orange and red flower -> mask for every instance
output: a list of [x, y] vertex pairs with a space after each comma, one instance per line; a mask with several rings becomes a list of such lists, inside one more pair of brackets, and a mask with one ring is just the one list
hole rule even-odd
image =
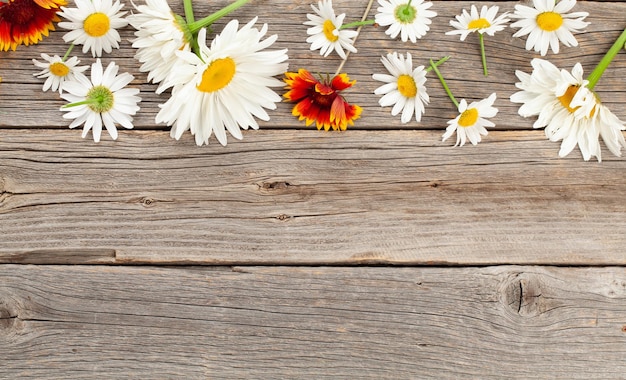
[[66, 0], [8, 0], [8, 2], [0, 2], [0, 51], [15, 50], [17, 46], [22, 44], [26, 45], [35, 44], [42, 40], [43, 36], [48, 36], [50, 30], [55, 30], [53, 23], [61, 20], [57, 15], [59, 7], [66, 4]]
[[362, 108], [357, 105], [350, 105], [339, 92], [353, 86], [356, 81], [351, 81], [346, 74], [335, 75], [332, 79], [328, 77], [320, 82], [311, 73], [304, 69], [300, 69], [297, 73], [293, 72], [286, 73], [284, 80], [289, 91], [283, 95], [287, 100], [298, 103], [293, 107], [292, 114], [302, 120], [306, 120], [307, 127], [315, 122], [318, 129], [346, 130], [348, 125], [354, 125], [354, 121], [360, 117]]

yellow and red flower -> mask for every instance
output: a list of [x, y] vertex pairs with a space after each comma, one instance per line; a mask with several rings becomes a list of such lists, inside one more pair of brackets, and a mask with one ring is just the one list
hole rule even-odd
[[347, 102], [340, 92], [353, 86], [357, 81], [351, 81], [346, 74], [339, 74], [321, 81], [317, 80], [311, 73], [304, 69], [300, 69], [297, 73], [293, 72], [286, 73], [284, 80], [289, 91], [283, 95], [289, 101], [298, 103], [293, 107], [292, 114], [302, 120], [306, 120], [307, 127], [315, 122], [318, 129], [324, 128], [327, 132], [330, 128], [334, 130], [346, 130], [349, 125], [354, 125], [354, 121], [360, 117], [362, 108], [357, 105], [352, 105]]
[[0, 2], [0, 51], [16, 50], [17, 46], [22, 44], [26, 45], [35, 44], [42, 40], [43, 36], [48, 36], [50, 30], [55, 30], [53, 23], [61, 20], [57, 15], [60, 6], [66, 5], [66, 0], [8, 0], [8, 2]]

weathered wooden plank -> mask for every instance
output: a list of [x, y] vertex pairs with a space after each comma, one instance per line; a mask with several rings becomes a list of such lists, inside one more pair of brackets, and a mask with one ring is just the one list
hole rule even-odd
[[624, 160], [606, 153], [603, 163], [584, 162], [576, 151], [564, 159], [557, 158], [558, 144], [547, 141], [541, 131], [493, 132], [479, 145], [457, 148], [440, 141], [441, 131], [349, 131], [345, 133], [326, 133], [315, 131], [248, 131], [243, 141], [196, 147], [190, 134], [175, 142], [166, 132], [124, 131], [117, 141], [94, 142], [81, 140], [79, 131], [4, 130], [0, 142], [0, 261], [26, 263], [64, 262], [88, 262], [328, 264], [386, 263], [405, 264], [525, 264], [596, 265], [625, 264], [626, 220]]
[[470, 378], [493, 379], [618, 379], [626, 372], [626, 269], [617, 267], [595, 268], [490, 267], [482, 268], [318, 268], [284, 267], [182, 268], [59, 266], [1, 266], [0, 271], [0, 355], [5, 378], [246, 378], [294, 378], [449, 379]]
[[[481, 99], [496, 91], [498, 95], [497, 106], [501, 113], [494, 119], [499, 129], [530, 129], [533, 121], [517, 116], [517, 105], [510, 103], [507, 98], [515, 91], [515, 69], [530, 71], [530, 60], [537, 55], [524, 49], [524, 39], [511, 37], [515, 30], [510, 28], [485, 39], [491, 75], [486, 78], [482, 75], [477, 36], [468, 37], [467, 41], [461, 43], [457, 36], [445, 36], [445, 32], [451, 29], [449, 21], [474, 2], [467, 1], [435, 1], [432, 9], [438, 12], [430, 31], [417, 45], [389, 39], [382, 28], [366, 27], [357, 42], [358, 53], [351, 56], [344, 69], [359, 83], [346, 94], [349, 101], [359, 104], [365, 109], [362, 119], [357, 122], [355, 129], [444, 129], [446, 121], [456, 116], [456, 111], [434, 75], [430, 74], [427, 87], [432, 100], [422, 121], [402, 125], [398, 117], [390, 117], [390, 109], [378, 107], [378, 97], [372, 93], [380, 83], [371, 79], [371, 73], [385, 71], [378, 58], [391, 51], [412, 52], [415, 62], [426, 63], [428, 59], [449, 55], [453, 58], [441, 68], [457, 98]], [[0, 128], [38, 128], [43, 127], [66, 128], [68, 124], [57, 110], [62, 104], [57, 94], [40, 92], [42, 81], [31, 76], [36, 71], [30, 60], [43, 52], [62, 55], [68, 47], [62, 42], [63, 30], [58, 30], [38, 45], [18, 48], [17, 52], [2, 52], [0, 62], [0, 76], [5, 77], [0, 87]], [[245, 22], [258, 14], [260, 22], [266, 22], [270, 25], [269, 32], [280, 35], [276, 47], [289, 49], [291, 71], [304, 66], [313, 72], [334, 72], [340, 61], [336, 54], [323, 59], [317, 51], [311, 52], [306, 41], [306, 26], [302, 25], [313, 1], [305, 0], [264, 0], [245, 6], [231, 15]], [[624, 27], [623, 15], [626, 11], [626, 2], [579, 2], [575, 9], [589, 12], [587, 32], [576, 36], [580, 44], [578, 48], [564, 48], [558, 55], [549, 54], [548, 58], [562, 68], [571, 69], [575, 62], [581, 62], [587, 73], [591, 71]], [[154, 118], [160, 104], [167, 100], [167, 94], [158, 96], [153, 93], [155, 86], [146, 84], [146, 75], [138, 72], [139, 65], [133, 58], [134, 52], [129, 41], [134, 35], [131, 27], [122, 30], [123, 41], [121, 49], [114, 52], [103, 60], [115, 59], [121, 67], [137, 76], [133, 85], [141, 89], [142, 109], [135, 121], [136, 129], [165, 129], [165, 125], [155, 125]], [[619, 117], [625, 119], [626, 94], [623, 90], [623, 79], [626, 75], [625, 59], [619, 56], [595, 90]], [[281, 103], [276, 110], [270, 113], [272, 120], [260, 123], [263, 128], [306, 128], [291, 115], [289, 103]], [[336, 11], [347, 13], [347, 21], [359, 20], [365, 7], [365, 1], [334, 0]], [[203, 16], [226, 4], [226, 0], [208, 2], [196, 2], [196, 15]], [[484, 2], [484, 4], [498, 3], [503, 11], [512, 11], [517, 1]], [[84, 57], [84, 64], [94, 60], [76, 49], [75, 54]], [[180, 1], [171, 2], [175, 10], [182, 12]], [[214, 28], [218, 33], [225, 22], [219, 21]]]

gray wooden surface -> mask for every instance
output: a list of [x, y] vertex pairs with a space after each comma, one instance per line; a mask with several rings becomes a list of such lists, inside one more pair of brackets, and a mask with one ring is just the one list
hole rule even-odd
[[[124, 28], [122, 48], [107, 57], [137, 76], [131, 85], [141, 89], [142, 103], [134, 131], [121, 131], [118, 141], [81, 139], [79, 130], [69, 130], [58, 109], [63, 104], [55, 93], [43, 93], [31, 61], [41, 53], [64, 54], [63, 31], [56, 31], [38, 45], [0, 53], [0, 267], [0, 379], [84, 378], [279, 379], [293, 378], [456, 379], [626, 379], [626, 183], [624, 158], [614, 157], [603, 147], [603, 163], [584, 162], [577, 150], [564, 159], [557, 158], [559, 144], [547, 141], [542, 130], [532, 130], [532, 119], [522, 119], [508, 97], [516, 91], [514, 70], [530, 71], [531, 54], [509, 28], [485, 39], [491, 76], [483, 77], [476, 35], [461, 43], [456, 36], [445, 36], [449, 21], [472, 1], [434, 1], [438, 15], [426, 37], [414, 45], [389, 39], [381, 28], [364, 28], [345, 69], [358, 84], [345, 95], [364, 108], [363, 117], [346, 133], [323, 133], [300, 124], [283, 102], [258, 131], [245, 131], [243, 140], [197, 147], [188, 133], [179, 141], [171, 140], [166, 126], [154, 124], [154, 116], [168, 95], [157, 96], [133, 57], [132, 28]], [[421, 123], [403, 124], [378, 105], [371, 73], [384, 71], [379, 56], [394, 51], [412, 53], [416, 63], [451, 55], [441, 68], [457, 98], [477, 100], [497, 91], [497, 127], [477, 146], [452, 147], [453, 143], [440, 141], [444, 128], [457, 113], [433, 74], [428, 75], [427, 89], [432, 100]], [[307, 50], [305, 21], [310, 1], [256, 0], [232, 14], [244, 22], [257, 14], [279, 38], [275, 47], [289, 49], [291, 71], [303, 67], [315, 72], [334, 72], [340, 60]], [[576, 36], [581, 45], [547, 57], [567, 70], [580, 61], [588, 74], [626, 25], [626, 2], [580, 1], [575, 10], [590, 11], [588, 31]], [[621, 118], [626, 120], [626, 52], [619, 55], [596, 87], [599, 97]], [[334, 0], [335, 9], [359, 20], [366, 1]], [[204, 16], [228, 1], [194, 3], [197, 16]], [[478, 2], [511, 11], [518, 1]]]

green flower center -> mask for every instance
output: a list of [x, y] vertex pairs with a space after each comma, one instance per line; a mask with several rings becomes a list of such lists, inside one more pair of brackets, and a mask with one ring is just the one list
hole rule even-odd
[[64, 77], [68, 74], [70, 70], [69, 70], [68, 66], [61, 62], [55, 62], [51, 64], [50, 63], [49, 69], [52, 74], [59, 77]]
[[398, 21], [405, 24], [408, 24], [413, 22], [417, 16], [417, 9], [409, 4], [412, 2], [410, 1], [406, 4], [400, 5], [396, 7], [395, 12], [395, 16]]
[[560, 28], [563, 23], [563, 18], [559, 13], [553, 12], [543, 12], [538, 15], [536, 19], [537, 24], [542, 30], [547, 31], [554, 31]]
[[470, 108], [463, 112], [460, 116], [458, 122], [459, 126], [466, 128], [474, 125], [478, 119], [479, 114], [476, 108]]
[[483, 18], [481, 18], [474, 20], [470, 21], [468, 25], [468, 29], [482, 29], [489, 28], [491, 25], [487, 19]]
[[98, 85], [89, 90], [87, 94], [88, 107], [94, 112], [98, 113], [102, 113], [107, 112], [113, 108], [114, 104], [114, 95], [106, 86]]
[[217, 59], [210, 63], [210, 64], [203, 72], [201, 83], [197, 87], [198, 90], [204, 92], [209, 92], [208, 93], [217, 91], [227, 86], [234, 77], [236, 70], [236, 65], [233, 59], [229, 57]]
[[104, 35], [109, 31], [110, 27], [110, 22], [109, 18], [106, 14], [98, 12], [90, 15], [85, 19], [83, 27], [85, 31], [89, 36], [94, 37], [100, 37]]
[[398, 90], [404, 97], [411, 98], [415, 97], [417, 93], [417, 87], [413, 77], [405, 74], [398, 76], [397, 86], [398, 84]]

